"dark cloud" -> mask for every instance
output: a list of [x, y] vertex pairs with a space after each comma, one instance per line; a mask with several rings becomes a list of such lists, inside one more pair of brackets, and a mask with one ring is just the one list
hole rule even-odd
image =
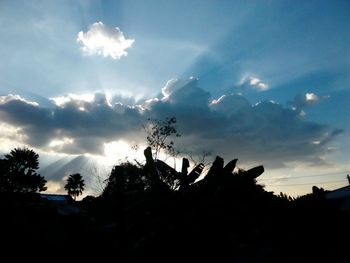
[[[178, 143], [179, 148], [201, 153], [204, 149], [227, 158], [237, 157], [244, 161], [259, 161], [271, 167], [282, 166], [288, 162], [297, 161], [314, 162], [327, 151], [327, 146], [341, 131], [332, 129], [328, 126], [308, 121], [296, 109], [285, 107], [273, 101], [265, 101], [252, 106], [244, 96], [235, 94], [225, 95], [210, 102], [210, 94], [199, 87], [197, 79], [191, 78], [187, 80], [170, 80], [162, 90], [162, 97], [147, 101], [142, 105], [127, 105], [117, 102], [117, 97], [111, 102], [107, 100], [105, 94], [96, 94], [91, 101], [77, 98], [65, 98], [53, 108], [43, 108], [39, 105], [27, 101], [17, 96], [10, 95], [1, 98], [0, 108], [1, 120], [21, 128], [27, 136], [27, 143], [33, 146], [49, 148], [53, 151], [78, 154], [85, 153], [103, 153], [103, 144], [118, 139], [139, 141], [145, 137], [140, 128], [143, 123], [150, 117], [155, 118], [176, 117], [178, 121], [178, 129], [182, 136]], [[317, 95], [309, 95], [304, 101], [316, 101]]]
[[228, 95], [224, 95], [217, 99], [212, 101], [210, 104], [211, 109], [223, 113], [227, 115], [238, 114], [236, 113], [243, 114], [251, 108], [251, 106], [247, 99], [245, 99], [242, 95], [236, 94], [232, 94]]
[[170, 80], [162, 90], [162, 94], [165, 96], [161, 100], [174, 105], [181, 105], [186, 107], [188, 104], [190, 107], [201, 108], [206, 108], [209, 102], [210, 94], [202, 89], [198, 87], [198, 79], [192, 77], [185, 81], [176, 79]]
[[27, 135], [27, 143], [32, 146], [41, 147], [48, 147], [53, 140], [58, 140], [68, 138], [72, 140], [62, 145], [58, 145], [53, 147], [56, 151], [75, 154], [88, 152], [103, 154], [103, 142], [108, 142], [121, 137], [129, 138], [135, 131], [139, 130], [144, 119], [140, 113], [138, 108], [134, 108], [118, 104], [113, 106], [109, 104], [104, 94], [95, 94], [94, 100], [90, 102], [70, 99], [60, 105], [50, 109], [46, 108], [42, 108], [38, 105], [27, 101], [17, 96], [10, 95], [3, 98], [0, 104], [0, 114], [2, 120], [6, 122], [22, 129], [23, 133]]

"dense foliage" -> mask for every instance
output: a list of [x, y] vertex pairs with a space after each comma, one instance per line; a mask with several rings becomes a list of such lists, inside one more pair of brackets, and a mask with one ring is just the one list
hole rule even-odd
[[10, 153], [5, 155], [5, 159], [0, 160], [0, 191], [5, 192], [39, 192], [44, 191], [48, 188], [45, 186], [46, 182], [43, 176], [41, 176], [36, 172], [39, 167], [39, 155], [32, 150], [27, 148], [14, 148]]
[[64, 187], [66, 191], [67, 189], [68, 194], [74, 198], [74, 201], [80, 195], [81, 195], [84, 189], [85, 184], [84, 181], [79, 173], [75, 173], [77, 174], [72, 174], [68, 176], [66, 185]]

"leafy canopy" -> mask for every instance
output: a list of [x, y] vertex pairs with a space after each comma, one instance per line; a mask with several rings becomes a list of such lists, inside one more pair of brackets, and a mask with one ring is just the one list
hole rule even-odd
[[10, 153], [5, 155], [5, 159], [1, 160], [0, 165], [1, 174], [0, 187], [0, 191], [11, 192], [37, 192], [44, 191], [48, 188], [45, 186], [47, 181], [35, 171], [39, 168], [39, 155], [32, 150], [25, 147], [23, 148], [17, 148], [13, 149]]
[[64, 188], [67, 190], [68, 194], [74, 198], [75, 201], [77, 199], [75, 198], [82, 194], [83, 190], [84, 192], [84, 188], [85, 184], [84, 181], [79, 173], [74, 174], [70, 175], [69, 176], [67, 179], [67, 182]]

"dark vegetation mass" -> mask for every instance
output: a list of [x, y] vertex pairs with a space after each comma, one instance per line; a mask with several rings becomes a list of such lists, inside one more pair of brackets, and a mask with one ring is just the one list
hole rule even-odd
[[[148, 262], [153, 261], [204, 262], [349, 262], [347, 239], [350, 233], [346, 224], [350, 221], [349, 212], [341, 210], [337, 204], [326, 199], [324, 190], [314, 187], [312, 193], [296, 198], [265, 191], [263, 186], [257, 184], [256, 178], [264, 172], [263, 165], [248, 170], [236, 169], [237, 158], [225, 163], [221, 157], [217, 156], [203, 180], [197, 180], [205, 168], [202, 162], [189, 171], [189, 161], [183, 157], [181, 171], [177, 171], [160, 160], [156, 159], [151, 147], [144, 150], [145, 164], [125, 162], [117, 165], [112, 169], [102, 194], [98, 197], [88, 196], [81, 201], [67, 200], [61, 204], [42, 199], [36, 192], [45, 190], [45, 179], [34, 172], [38, 168], [37, 155], [29, 149], [21, 150], [30, 157], [30, 162], [25, 161], [17, 151], [13, 151], [1, 161], [1, 192], [0, 205], [1, 213], [2, 253], [13, 249], [26, 252], [26, 257], [39, 255], [49, 251], [51, 256], [81, 260], [92, 257], [120, 262]], [[80, 174], [73, 174], [67, 180], [66, 190], [75, 198], [84, 190], [84, 182]], [[149, 138], [155, 148], [163, 149], [171, 149], [173, 143], [167, 143], [161, 132], [175, 134], [174, 130], [170, 129], [154, 133], [164, 139], [162, 144]], [[26, 180], [20, 178], [27, 176]]]

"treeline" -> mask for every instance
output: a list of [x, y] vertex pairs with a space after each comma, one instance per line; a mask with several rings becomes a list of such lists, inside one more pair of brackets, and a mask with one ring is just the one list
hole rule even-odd
[[[0, 193], [33, 193], [42, 192], [47, 190], [47, 185], [46, 187], [47, 180], [36, 171], [39, 169], [39, 155], [31, 149], [25, 148], [14, 148], [9, 154], [5, 154], [4, 159], [0, 159]], [[82, 177], [79, 173], [68, 175], [66, 186], [64, 187], [68, 194], [74, 198], [82, 194], [85, 184]]]
[[[149, 147], [144, 150], [145, 164], [125, 162], [114, 166], [107, 180], [102, 194], [96, 197], [87, 196], [80, 202], [56, 206], [51, 203], [38, 200], [33, 192], [45, 190], [45, 179], [36, 173], [38, 166], [38, 155], [28, 149], [15, 149], [1, 161], [1, 193], [22, 194], [19, 200], [8, 195], [0, 195], [1, 223], [4, 248], [15, 246], [20, 249], [28, 248], [30, 254], [40, 249], [62, 257], [68, 256], [62, 249], [57, 253], [57, 248], [66, 248], [66, 244], [72, 244], [70, 259], [82, 259], [94, 257], [123, 262], [157, 261], [230, 262], [349, 262], [347, 243], [343, 241], [350, 233], [347, 227], [350, 217], [350, 212], [339, 209], [338, 205], [326, 199], [324, 190], [314, 187], [312, 193], [296, 198], [265, 191], [264, 187], [255, 181], [264, 171], [263, 165], [248, 170], [236, 169], [237, 158], [225, 163], [221, 157], [217, 156], [203, 179], [198, 181], [204, 170], [204, 164], [200, 163], [189, 172], [189, 160], [183, 157], [181, 170], [178, 171], [158, 159], [160, 151], [164, 150], [175, 156], [174, 141], [167, 139], [172, 135], [179, 137], [173, 125], [177, 122], [173, 117], [162, 122], [155, 121], [145, 128], [148, 134]], [[82, 193], [84, 186], [82, 177], [71, 175], [67, 181], [66, 190], [74, 196]]]
[[37, 255], [38, 250], [64, 258], [65, 252], [57, 252], [57, 248], [71, 243], [77, 253], [69, 257], [80, 260], [92, 256], [111, 259], [122, 262], [135, 262], [151, 260], [168, 261], [260, 262], [348, 262], [347, 245], [342, 238], [350, 234], [347, 225], [350, 217], [348, 212], [340, 210], [337, 205], [326, 200], [324, 191], [315, 187], [313, 193], [297, 198], [291, 198], [283, 194], [278, 195], [265, 191], [263, 186], [257, 184], [256, 179], [265, 170], [261, 165], [246, 171], [236, 168], [237, 158], [225, 164], [223, 159], [217, 156], [203, 180], [197, 181], [205, 166], [199, 163], [193, 170], [188, 171], [189, 163], [184, 157], [181, 171], [177, 171], [163, 162], [153, 158], [151, 147], [144, 151], [146, 161], [145, 165], [126, 162], [116, 165], [112, 170], [103, 193], [97, 197], [88, 196], [81, 201], [63, 206], [56, 206], [36, 198], [33, 189], [15, 197], [0, 195], [2, 246], [4, 252], [13, 247], [27, 252], [28, 257]]
[[181, 260], [227, 262], [342, 262], [347, 259], [346, 244], [339, 239], [339, 235], [346, 235], [350, 233], [346, 226], [346, 222], [349, 218], [349, 213], [339, 210], [337, 205], [328, 201], [323, 190], [314, 186], [313, 193], [297, 198], [291, 198], [283, 194], [278, 195], [265, 191], [262, 185], [257, 184], [256, 179], [265, 170], [261, 165], [249, 170], [235, 169], [237, 158], [225, 164], [223, 159], [218, 155], [203, 180], [197, 181], [203, 169], [203, 164], [199, 164], [192, 171], [188, 171], [188, 162], [184, 157], [181, 172], [176, 171], [163, 162], [152, 158], [151, 147], [144, 150], [146, 165], [123, 163], [115, 166], [110, 175], [104, 192], [97, 198], [89, 197], [83, 200], [82, 205], [94, 217], [99, 217], [115, 224], [110, 236], [111, 251], [121, 259], [136, 262], [147, 259], [168, 260]]

